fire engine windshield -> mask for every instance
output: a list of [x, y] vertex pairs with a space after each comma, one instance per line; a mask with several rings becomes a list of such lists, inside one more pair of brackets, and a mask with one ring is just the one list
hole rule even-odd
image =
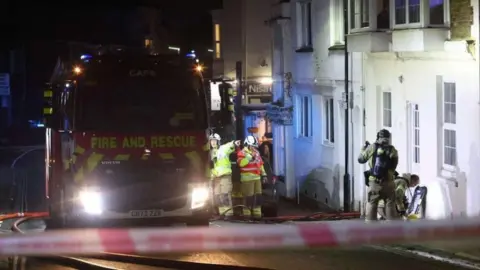
[[76, 107], [76, 128], [86, 130], [115, 130], [119, 129], [133, 131], [175, 129], [203, 129], [207, 128], [206, 117], [206, 102], [202, 81], [190, 66], [182, 64], [176, 61], [158, 61], [151, 59], [134, 60], [113, 58], [105, 58], [98, 61], [92, 61], [85, 69], [83, 78], [79, 81], [77, 91], [78, 103]]

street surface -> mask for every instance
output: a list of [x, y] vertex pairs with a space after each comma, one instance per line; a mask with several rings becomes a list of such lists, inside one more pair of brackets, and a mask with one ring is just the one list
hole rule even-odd
[[[148, 255], [151, 257], [157, 257], [163, 259], [176, 260], [199, 263], [228, 265], [269, 269], [290, 270], [316, 269], [321, 270], [337, 270], [348, 269], [363, 270], [382, 269], [397, 270], [414, 269], [431, 270], [436, 269], [440, 270], [447, 269], [465, 269], [450, 264], [414, 256], [415, 255], [393, 253], [374, 247], [365, 246], [363, 247], [356, 247], [339, 249], [327, 248], [305, 250], [307, 249], [289, 250], [262, 251], [228, 252], [194, 253], [165, 255]], [[94, 259], [85, 259], [89, 261], [116, 269], [163, 269], [158, 268]], [[25, 269], [56, 270], [54, 269], [73, 269], [47, 263], [39, 263], [35, 260], [27, 260]], [[221, 222], [213, 222], [211, 226], [219, 227], [232, 226], [236, 226], [240, 229], [245, 226], [250, 225], [244, 224]], [[25, 229], [41, 229], [43, 226], [42, 222], [37, 221], [25, 225]], [[0, 264], [1, 269], [8, 269], [5, 264]], [[285, 225], [270, 225], [273, 226], [287, 226]], [[340, 222], [349, 222], [347, 221], [337, 221]], [[187, 269], [196, 269], [194, 267]]]

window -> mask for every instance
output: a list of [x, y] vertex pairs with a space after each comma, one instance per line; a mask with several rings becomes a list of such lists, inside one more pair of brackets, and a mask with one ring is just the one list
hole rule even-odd
[[349, 17], [350, 25], [350, 29], [357, 29], [366, 28], [370, 26], [370, 0], [351, 0], [349, 1], [350, 9], [350, 19]]
[[418, 104], [414, 104], [412, 113], [413, 121], [413, 135], [413, 163], [419, 164], [420, 162], [420, 125], [419, 120], [420, 122], [419, 113], [419, 106]]
[[442, 26], [446, 24], [448, 15], [447, 0], [393, 0], [394, 5], [391, 11], [394, 17], [394, 25], [398, 27], [404, 27], [410, 25], [417, 26], [425, 26], [434, 25]]
[[312, 123], [311, 116], [312, 110], [311, 108], [312, 100], [310, 96], [300, 96], [299, 99], [299, 103], [297, 107], [299, 110], [297, 111], [298, 115], [298, 136], [301, 137], [311, 137], [312, 135]]
[[147, 39], [149, 38], [145, 39], [145, 48], [151, 48], [153, 44], [153, 40], [151, 39]]
[[221, 57], [221, 31], [220, 26], [219, 24], [215, 24], [214, 27], [215, 49], [215, 57], [216, 59], [220, 59]]
[[444, 82], [443, 87], [443, 152], [443, 163], [449, 167], [456, 166], [456, 84], [449, 82]]
[[307, 48], [312, 47], [312, 4], [311, 0], [306, 2], [302, 2], [298, 3], [299, 7], [297, 12], [299, 20], [298, 31], [299, 36], [298, 38], [299, 44], [298, 44], [300, 48]]
[[333, 45], [340, 45], [344, 44], [344, 17], [343, 0], [334, 0], [333, 13], [334, 11], [331, 30], [333, 42], [332, 46]]
[[333, 98], [325, 98], [324, 101], [324, 120], [323, 118], [324, 126], [324, 141], [328, 143], [334, 143], [334, 139], [335, 135], [334, 130], [334, 102]]
[[444, 25], [446, 20], [445, 19], [445, 10], [446, 12], [445, 5], [445, 0], [429, 0], [429, 12], [430, 24], [433, 25]]
[[383, 120], [383, 126], [386, 127], [392, 127], [392, 101], [391, 92], [383, 92], [383, 100], [382, 104], [383, 108], [383, 112], [382, 116]]

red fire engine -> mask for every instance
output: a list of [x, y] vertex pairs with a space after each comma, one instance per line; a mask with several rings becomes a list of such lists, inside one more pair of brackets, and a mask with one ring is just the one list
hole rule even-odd
[[77, 63], [58, 62], [51, 80], [44, 92], [46, 104], [44, 111], [46, 126], [46, 184], [50, 215], [48, 222], [50, 228], [107, 224], [116, 225], [125, 221], [134, 221], [151, 225], [157, 222], [175, 223], [180, 222], [189, 225], [207, 225], [210, 217], [208, 182], [209, 153], [206, 147], [208, 126], [206, 97], [201, 74], [191, 61], [175, 55], [153, 56], [136, 53], [124, 54], [83, 55]]

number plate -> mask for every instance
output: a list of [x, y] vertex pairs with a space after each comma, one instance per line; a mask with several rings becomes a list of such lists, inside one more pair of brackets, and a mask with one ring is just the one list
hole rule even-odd
[[147, 218], [160, 217], [163, 215], [163, 211], [161, 210], [134, 210], [130, 211], [130, 217], [141, 218]]

